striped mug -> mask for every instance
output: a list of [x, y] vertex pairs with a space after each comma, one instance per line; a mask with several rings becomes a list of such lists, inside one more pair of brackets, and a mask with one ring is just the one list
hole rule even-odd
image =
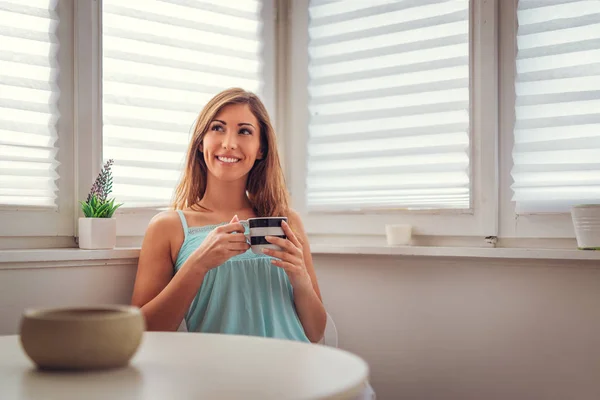
[[275, 250], [283, 250], [278, 246], [270, 243], [266, 241], [265, 236], [274, 236], [286, 239], [287, 238], [281, 226], [283, 221], [287, 221], [287, 217], [257, 217], [240, 221], [241, 224], [248, 227], [249, 232], [246, 236], [248, 244], [251, 246], [251, 250], [256, 254], [263, 254], [263, 249], [267, 248]]

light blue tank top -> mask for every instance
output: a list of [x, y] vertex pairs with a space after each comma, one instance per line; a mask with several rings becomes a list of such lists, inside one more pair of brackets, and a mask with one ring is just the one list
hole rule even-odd
[[[265, 255], [257, 255], [249, 250], [243, 254], [233, 257], [220, 266], [209, 271], [206, 275], [199, 291], [193, 300], [185, 317], [188, 331], [247, 335], [277, 338], [309, 342], [295, 309], [292, 287], [285, 271], [271, 264], [271, 258]], [[191, 253], [197, 249], [209, 233], [219, 225], [212, 225], [188, 228], [184, 213], [178, 209], [184, 231], [184, 241], [179, 251], [175, 265], [175, 273], [179, 270]]]

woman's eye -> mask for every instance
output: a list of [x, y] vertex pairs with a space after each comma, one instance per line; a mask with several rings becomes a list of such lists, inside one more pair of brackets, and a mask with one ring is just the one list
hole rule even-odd
[[240, 130], [239, 133], [243, 135], [250, 135], [253, 133], [248, 129], [244, 128]]
[[223, 127], [220, 125], [213, 125], [211, 128], [212, 131], [223, 131]]

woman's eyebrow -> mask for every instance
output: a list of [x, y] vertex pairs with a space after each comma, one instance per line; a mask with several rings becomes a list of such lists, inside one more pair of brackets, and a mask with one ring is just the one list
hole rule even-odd
[[[238, 126], [250, 126], [256, 129], [251, 123], [247, 123], [245, 122], [243, 123], [239, 123]], [[217, 119], [214, 119], [213, 122], [218, 122], [224, 125], [228, 125], [227, 124], [225, 121]]]

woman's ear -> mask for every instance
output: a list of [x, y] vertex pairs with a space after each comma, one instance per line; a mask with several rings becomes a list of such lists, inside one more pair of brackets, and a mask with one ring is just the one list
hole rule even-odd
[[198, 147], [198, 151], [201, 153], [203, 153], [203, 145], [201, 142]]

